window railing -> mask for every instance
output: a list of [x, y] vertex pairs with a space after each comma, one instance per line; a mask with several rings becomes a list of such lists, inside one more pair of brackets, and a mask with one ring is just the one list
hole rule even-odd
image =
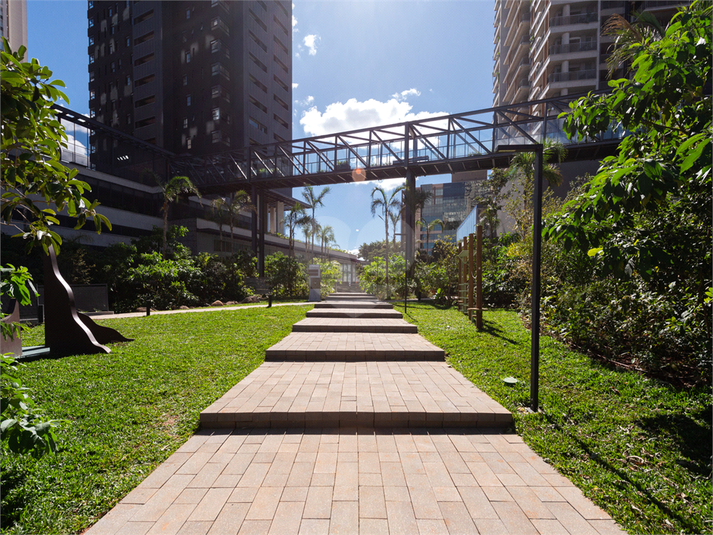
[[583, 80], [596, 79], [596, 75], [597, 73], [596, 69], [587, 69], [589, 70], [584, 70], [565, 72], [553, 73], [548, 76], [548, 83], [574, 81], [579, 80]]
[[589, 42], [584, 42], [554, 45], [549, 47], [549, 55], [572, 53], [579, 52], [597, 50], [597, 45], [596, 41], [591, 41]]
[[598, 20], [598, 12], [593, 12], [591, 13], [587, 13], [576, 15], [554, 17], [550, 19], [550, 27], [557, 26], [579, 24], [585, 24], [599, 21]]

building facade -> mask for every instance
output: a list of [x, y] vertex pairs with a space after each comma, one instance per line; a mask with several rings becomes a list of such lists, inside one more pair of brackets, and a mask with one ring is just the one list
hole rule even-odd
[[[584, 0], [580, 1], [558, 0], [534, 0], [527, 2], [516, 0], [495, 0], [494, 39], [493, 105], [497, 106], [580, 93], [607, 88], [609, 78], [607, 60], [614, 40], [612, 36], [602, 35], [602, 30], [610, 16], [617, 14], [631, 21], [636, 13], [646, 11], [652, 13], [664, 25], [685, 1]], [[624, 73], [620, 68], [611, 78], [621, 77]]]
[[27, 0], [0, 0], [0, 36], [7, 39], [12, 50], [17, 51], [21, 45], [27, 47], [28, 43], [27, 38]]
[[[282, 0], [266, 1], [185, 0], [181, 1], [90, 1], [88, 5], [88, 82], [90, 118], [131, 137], [123, 139], [101, 129], [93, 130], [88, 140], [89, 151], [88, 170], [96, 172], [89, 180], [103, 206], [120, 209], [146, 216], [158, 217], [157, 200], [157, 181], [165, 179], [169, 172], [167, 162], [175, 155], [205, 164], [206, 158], [241, 158], [240, 151], [247, 147], [292, 139], [292, 2]], [[228, 243], [212, 219], [210, 199], [194, 197], [171, 207], [170, 223], [184, 225], [190, 229], [190, 245], [193, 250], [222, 254], [233, 250], [238, 244]], [[284, 206], [290, 202], [291, 188], [270, 191], [267, 209], [268, 233], [282, 232]], [[249, 232], [253, 222], [250, 212], [240, 214], [240, 227]], [[146, 150], [146, 143], [156, 147], [156, 151]], [[82, 164], [81, 157], [69, 161]]]
[[[221, 0], [203, 1], [120, 1], [90, 1], [88, 5], [89, 102], [90, 114], [100, 122], [177, 154], [205, 155], [233, 149], [291, 139], [292, 96], [291, 3], [282, 0], [233, 2]], [[109, 146], [102, 145], [93, 147], [98, 167], [113, 155]]]
[[[431, 253], [434, 245], [437, 240], [456, 242], [457, 229], [477, 204], [479, 199], [488, 194], [483, 182], [484, 177], [477, 179], [463, 180], [461, 176], [457, 181], [455, 175], [453, 181], [449, 183], [419, 185], [418, 190], [432, 194], [421, 209], [416, 210], [416, 250]], [[427, 226], [436, 220], [440, 220], [443, 225], [436, 225], [427, 232]]]

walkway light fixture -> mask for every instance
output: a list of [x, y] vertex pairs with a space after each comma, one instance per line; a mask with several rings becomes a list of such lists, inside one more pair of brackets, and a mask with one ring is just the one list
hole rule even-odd
[[543, 145], [539, 143], [527, 144], [497, 145], [495, 153], [514, 153], [535, 152], [533, 235], [533, 260], [531, 294], [531, 372], [530, 383], [531, 393], [530, 403], [532, 411], [537, 412], [539, 407], [539, 341], [540, 319], [541, 267], [542, 213], [543, 169]]

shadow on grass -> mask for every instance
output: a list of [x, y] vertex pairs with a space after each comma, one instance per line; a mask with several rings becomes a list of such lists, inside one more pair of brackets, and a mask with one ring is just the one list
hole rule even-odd
[[4, 469], [0, 480], [3, 496], [3, 501], [0, 519], [0, 528], [7, 529], [11, 527], [19, 521], [23, 508], [24, 502], [22, 489], [26, 479], [26, 475], [23, 470], [19, 470], [12, 468], [8, 470]]
[[666, 515], [677, 520], [685, 529], [687, 533], [695, 533], [697, 527], [680, 514], [673, 511], [665, 504], [660, 500], [653, 496], [651, 492], [643, 485], [633, 480], [629, 474], [610, 463], [591, 450], [591, 448], [582, 440], [570, 432], [554, 419], [551, 414], [543, 413], [546, 419], [556, 430], [561, 432], [577, 443], [582, 450], [595, 462], [604, 469], [620, 478], [638, 491], [641, 496], [645, 496], [649, 502], [653, 504]]
[[518, 346], [522, 344], [514, 340], [505, 336], [504, 335], [504, 329], [502, 329], [498, 323], [485, 319], [483, 319], [483, 332], [490, 335], [501, 339], [513, 345]]
[[[647, 417], [637, 421], [638, 425], [650, 434], [661, 437], [667, 437], [675, 442], [683, 458], [675, 461], [681, 466], [691, 472], [707, 478], [711, 477], [711, 451], [713, 440], [711, 436], [711, 406], [691, 416], [687, 414], [678, 413], [672, 414], [663, 414]], [[694, 418], [705, 421], [708, 425], [697, 422]]]

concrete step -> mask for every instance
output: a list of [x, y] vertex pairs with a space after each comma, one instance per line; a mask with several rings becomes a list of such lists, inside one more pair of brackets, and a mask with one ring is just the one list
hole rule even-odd
[[338, 301], [324, 301], [315, 303], [314, 308], [324, 309], [325, 308], [350, 308], [354, 309], [358, 308], [360, 309], [364, 308], [375, 309], [392, 309], [393, 307], [390, 303], [378, 301], [359, 300], [349, 301]]
[[292, 330], [294, 332], [360, 332], [383, 333], [417, 333], [418, 331], [416, 326], [401, 319], [375, 318], [320, 318], [310, 317], [295, 323]]
[[454, 427], [503, 428], [512, 424], [512, 414], [443, 362], [265, 362], [199, 415], [201, 428], [282, 427], [348, 427], [356, 425], [374, 427]]
[[401, 312], [391, 309], [370, 309], [348, 308], [315, 308], [305, 313], [308, 318], [318, 317], [327, 318], [384, 318], [399, 319], [403, 317]]
[[417, 334], [395, 333], [362, 333], [346, 332], [342, 333], [328, 332], [293, 332], [266, 351], [265, 361], [346, 361], [350, 362], [380, 360], [445, 360], [445, 352]]

